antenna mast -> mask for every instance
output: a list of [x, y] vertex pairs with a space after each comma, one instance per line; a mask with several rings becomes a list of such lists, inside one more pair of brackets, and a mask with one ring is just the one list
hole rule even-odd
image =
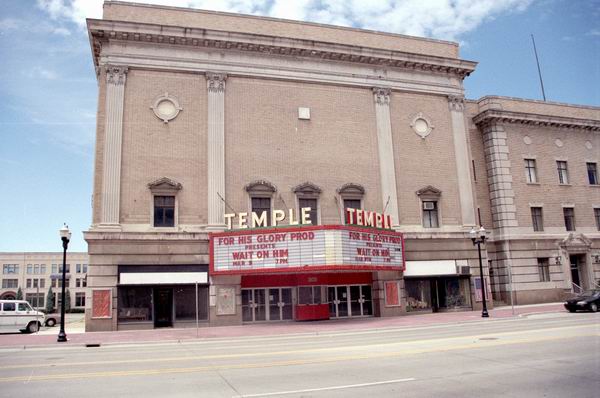
[[538, 73], [544, 102], [546, 100], [545, 92], [544, 88], [539, 61], [537, 52], [534, 37], [532, 33], [531, 36], [537, 65]]

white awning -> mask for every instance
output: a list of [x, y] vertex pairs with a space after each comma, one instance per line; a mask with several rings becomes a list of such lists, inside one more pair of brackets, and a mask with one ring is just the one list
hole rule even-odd
[[404, 277], [426, 276], [457, 275], [456, 260], [438, 260], [436, 261], [406, 261], [406, 269], [404, 272]]
[[208, 272], [141, 272], [137, 273], [133, 272], [127, 273], [120, 273], [120, 285], [149, 285], [182, 284], [196, 284], [194, 283], [204, 284], [208, 283]]

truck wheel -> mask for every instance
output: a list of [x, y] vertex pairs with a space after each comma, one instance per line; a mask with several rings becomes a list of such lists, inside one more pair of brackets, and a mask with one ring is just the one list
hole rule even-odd
[[27, 327], [27, 332], [30, 333], [34, 333], [38, 331], [40, 326], [39, 322], [35, 321], [34, 322], [30, 322]]
[[52, 318], [51, 318], [46, 321], [46, 326], [51, 327], [55, 326], [56, 324], [56, 320]]

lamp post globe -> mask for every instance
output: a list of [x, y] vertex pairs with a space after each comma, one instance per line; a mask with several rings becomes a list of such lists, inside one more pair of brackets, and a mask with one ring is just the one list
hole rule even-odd
[[67, 338], [64, 327], [65, 323], [65, 305], [66, 307], [65, 298], [66, 272], [66, 254], [71, 235], [68, 227], [65, 223], [59, 232], [62, 243], [63, 249], [62, 279], [61, 288], [61, 322], [60, 329], [57, 340], [59, 342], [66, 342]]

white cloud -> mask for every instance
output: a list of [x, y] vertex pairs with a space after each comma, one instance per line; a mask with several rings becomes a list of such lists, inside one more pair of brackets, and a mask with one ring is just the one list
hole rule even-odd
[[[139, 2], [259, 15], [356, 27], [412, 35], [454, 40], [461, 35], [475, 29], [485, 21], [505, 13], [524, 11], [534, 0], [348, 0], [179, 0], [144, 0]], [[85, 18], [102, 18], [102, 0], [38, 0], [38, 6], [49, 14], [55, 20], [69, 20], [83, 27], [85, 23]]]
[[26, 77], [34, 79], [39, 79], [54, 80], [59, 77], [57, 73], [53, 71], [40, 66], [36, 66], [31, 69], [22, 72]]
[[600, 36], [600, 29], [594, 29], [590, 30], [587, 34], [587, 35], [594, 36]]

